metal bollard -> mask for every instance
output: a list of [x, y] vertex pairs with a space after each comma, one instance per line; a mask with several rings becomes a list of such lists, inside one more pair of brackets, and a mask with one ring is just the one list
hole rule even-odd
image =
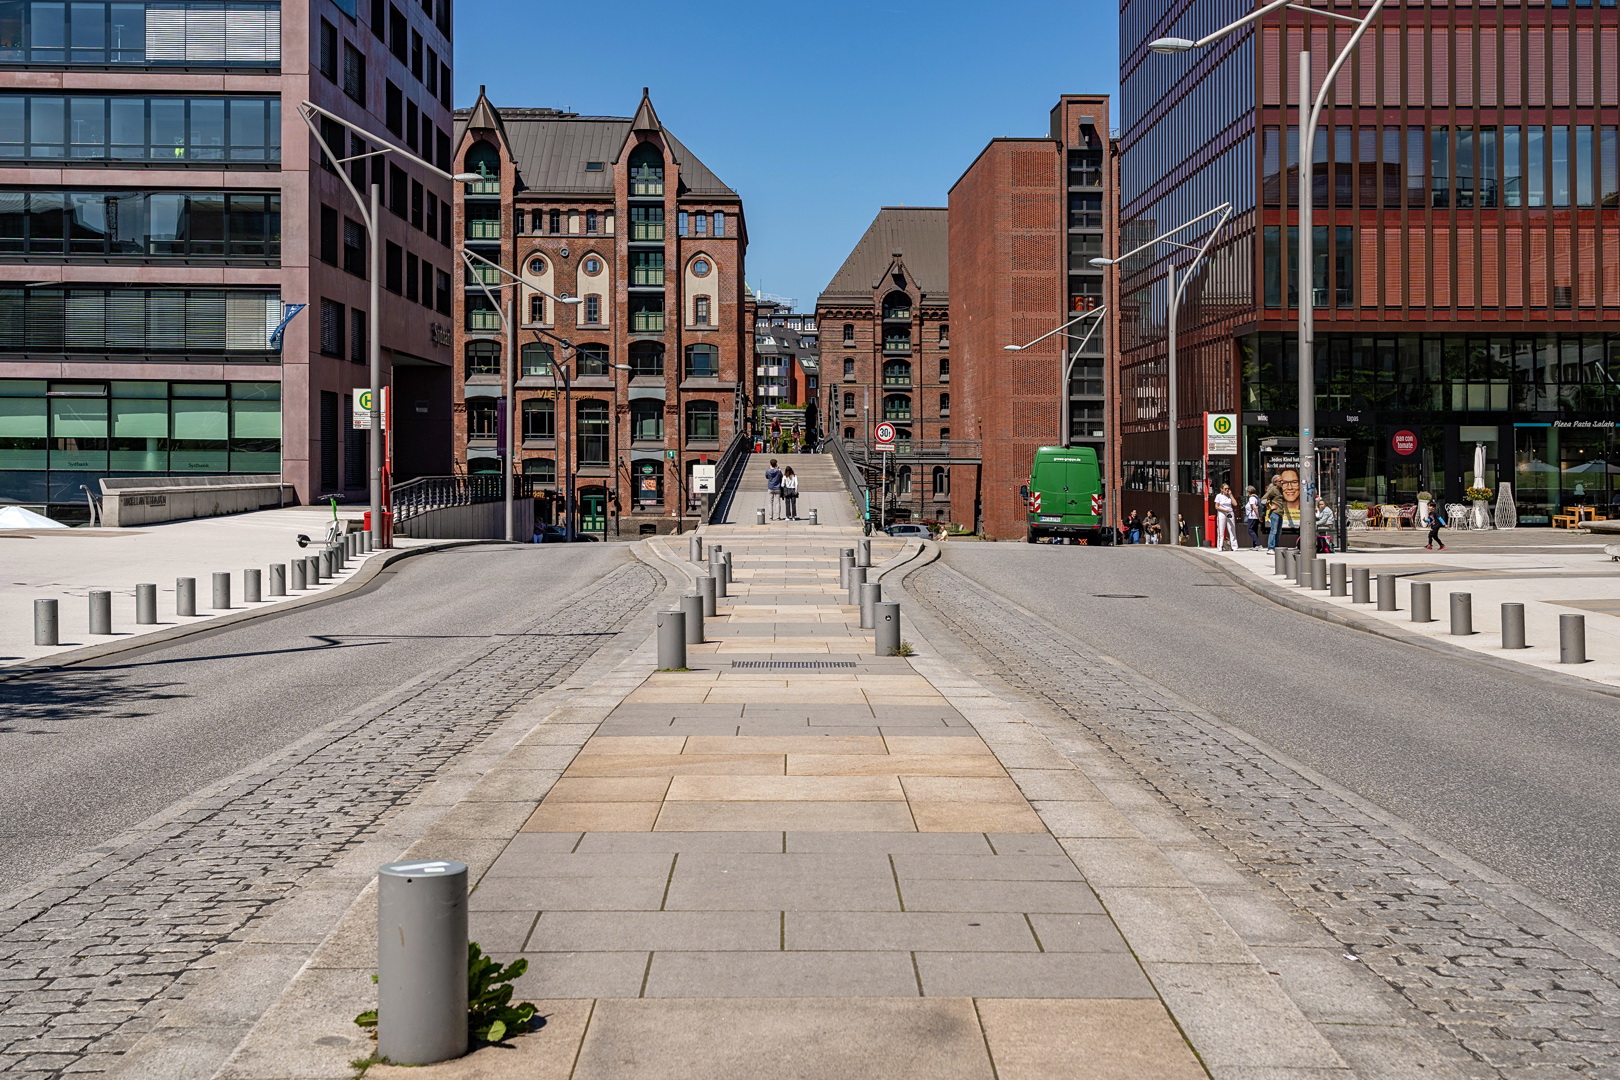
[[839, 574], [839, 587], [847, 590], [850, 571], [855, 565], [855, 559], [851, 549], [846, 549], [844, 553], [840, 555]]
[[180, 616], [196, 616], [196, 583], [194, 578], [178, 578], [177, 582], [176, 595], [176, 614]]
[[685, 616], [683, 611], [658, 611], [657, 616], [657, 666], [659, 670], [678, 670], [686, 668], [686, 635]]
[[371, 535], [369, 531], [363, 531], [360, 535], [360, 549], [363, 554], [367, 554], [371, 553], [373, 549]]
[[290, 575], [290, 588], [294, 591], [302, 591], [309, 587], [306, 581], [307, 565], [304, 559], [296, 558], [289, 563]]
[[35, 599], [34, 604], [34, 645], [39, 646], [57, 646], [59, 642], [59, 624], [58, 601], [54, 599]]
[[724, 567], [724, 559], [715, 549], [711, 548], [710, 559], [710, 576], [715, 580], [715, 591], [717, 598], [724, 598], [728, 596]]
[[1581, 664], [1587, 662], [1585, 626], [1585, 616], [1580, 614], [1561, 614], [1559, 618], [1560, 642], [1560, 664]]
[[1433, 621], [1431, 613], [1431, 584], [1427, 582], [1412, 582], [1409, 601], [1411, 610], [1411, 622], [1424, 623]]
[[229, 572], [215, 572], [212, 576], [212, 608], [217, 611], [231, 608], [231, 576]]
[[258, 603], [262, 601], [261, 582], [262, 584], [261, 572], [257, 569], [245, 569], [244, 577], [243, 599], [245, 603]]
[[857, 565], [849, 569], [847, 580], [847, 592], [846, 603], [852, 606], [860, 606], [860, 587], [866, 583], [867, 567]]
[[1352, 587], [1352, 602], [1356, 604], [1365, 604], [1370, 602], [1370, 570], [1366, 567], [1355, 567], [1351, 569]]
[[729, 589], [734, 582], [732, 552], [722, 552], [721, 561], [721, 566], [725, 583], [729, 594]]
[[1473, 633], [1472, 620], [1471, 593], [1455, 592], [1450, 594], [1450, 634], [1454, 636], [1468, 636]]
[[111, 592], [107, 590], [90, 590], [89, 595], [88, 632], [92, 635], [108, 636], [112, 634], [111, 621]]
[[155, 584], [137, 584], [135, 593], [136, 605], [136, 624], [141, 625], [152, 625], [157, 623], [157, 588]]
[[811, 526], [819, 525], [819, 513], [818, 508], [811, 508], [810, 513], [809, 522]]
[[1316, 591], [1326, 591], [1328, 587], [1328, 567], [1325, 559], [1318, 557], [1311, 561], [1311, 588]]
[[306, 577], [309, 587], [313, 588], [322, 583], [321, 571], [322, 567], [321, 560], [317, 554], [304, 557], [306, 568]]
[[1286, 572], [1286, 554], [1284, 549], [1278, 548], [1272, 550], [1274, 562], [1273, 571], [1273, 576], [1283, 576]]
[[703, 550], [703, 541], [701, 535], [693, 534], [689, 539], [689, 561], [696, 563], [700, 563], [704, 561]]
[[269, 596], [274, 597], [285, 597], [287, 593], [287, 568], [285, 564], [272, 564], [269, 569]]
[[467, 865], [449, 859], [388, 864], [379, 870], [377, 962], [378, 966], [378, 1054], [397, 1064], [427, 1064], [463, 1056], [467, 1051], [468, 963]]
[[880, 601], [873, 604], [874, 640], [874, 651], [877, 656], [897, 656], [901, 640], [900, 633], [900, 606], [898, 602]]
[[1348, 595], [1348, 569], [1347, 564], [1339, 563], [1329, 565], [1329, 573], [1330, 583], [1329, 590], [1331, 596], [1342, 597]]
[[694, 592], [681, 597], [681, 609], [685, 617], [686, 641], [688, 645], [701, 644], [705, 639], [704, 616], [704, 599], [701, 593]]
[[766, 524], [766, 508], [756, 508], [755, 523], [758, 527]]
[[1501, 633], [1503, 649], [1522, 649], [1527, 647], [1526, 640], [1524, 604], [1520, 603], [1502, 603], [1501, 608]]
[[871, 556], [871, 540], [868, 538], [862, 538], [858, 543], [856, 557], [856, 565], [862, 567], [869, 567], [872, 565]]
[[715, 578], [711, 575], [706, 575], [698, 578], [696, 584], [698, 592], [703, 600], [703, 613], [706, 618], [717, 616], [717, 602]]
[[860, 592], [860, 627], [864, 629], [875, 629], [874, 612], [874, 605], [882, 601], [882, 587], [880, 582], [866, 582], [861, 585]]
[[1377, 611], [1397, 611], [1396, 596], [1396, 577], [1392, 574], [1380, 574], [1377, 578]]

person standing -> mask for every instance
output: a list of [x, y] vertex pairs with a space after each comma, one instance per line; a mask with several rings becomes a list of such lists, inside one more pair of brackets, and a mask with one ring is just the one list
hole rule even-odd
[[1160, 524], [1154, 513], [1150, 508], [1142, 520], [1142, 531], [1145, 537], [1145, 544], [1159, 544], [1162, 532]]
[[1133, 509], [1128, 514], [1124, 523], [1124, 528], [1127, 544], [1141, 544], [1141, 523], [1137, 511]]
[[782, 498], [785, 504], [786, 516], [789, 520], [797, 520], [797, 502], [799, 495], [799, 482], [793, 469], [790, 465], [784, 469], [781, 484], [781, 490]]
[[764, 474], [767, 485], [768, 503], [767, 515], [773, 519], [781, 519], [782, 513], [781, 485], [784, 472], [778, 467], [778, 460], [772, 457]]
[[1214, 499], [1217, 525], [1217, 551], [1222, 550], [1226, 543], [1230, 542], [1231, 550], [1238, 551], [1235, 529], [1236, 519], [1236, 506], [1230, 485], [1224, 482]]
[[1272, 551], [1278, 546], [1286, 506], [1279, 475], [1273, 474], [1263, 497], [1264, 509], [1269, 528], [1267, 550]]
[[1257, 549], [1261, 546], [1259, 538], [1259, 525], [1261, 509], [1260, 501], [1253, 485], [1248, 485], [1246, 489], [1244, 504], [1244, 520], [1247, 531], [1251, 538], [1251, 547]]
[[1178, 513], [1176, 522], [1177, 538], [1176, 543], [1181, 546], [1186, 546], [1190, 535], [1189, 527], [1183, 514]]

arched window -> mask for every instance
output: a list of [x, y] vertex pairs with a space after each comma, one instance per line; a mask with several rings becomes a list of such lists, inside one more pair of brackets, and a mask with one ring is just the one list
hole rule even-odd
[[522, 403], [522, 432], [524, 440], [554, 439], [556, 435], [555, 412], [555, 402], [549, 398], [541, 400], [527, 400]]
[[657, 147], [644, 141], [632, 151], [629, 158], [630, 178], [631, 183], [630, 192], [631, 197], [654, 197], [664, 195], [664, 159]]
[[470, 148], [464, 158], [465, 171], [478, 173], [487, 179], [499, 180], [500, 175], [500, 162], [499, 153], [495, 147], [485, 141], [479, 141]]
[[584, 343], [575, 348], [576, 363], [575, 376], [603, 376], [609, 373], [609, 350], [605, 344], [595, 343]]
[[691, 379], [702, 378], [714, 379], [719, 377], [719, 351], [714, 345], [696, 344], [685, 347], [685, 378]]
[[647, 341], [638, 341], [631, 344], [629, 352], [629, 362], [632, 369], [631, 377], [664, 377], [664, 349], [662, 343]]
[[896, 451], [903, 454], [911, 452], [912, 430], [908, 427], [897, 427], [896, 432], [895, 443]]
[[696, 400], [686, 403], [686, 436], [688, 440], [715, 441], [719, 440], [719, 404], [713, 401]]
[[942, 356], [939, 360], [939, 381], [946, 384], [950, 379], [950, 359]]
[[910, 386], [912, 382], [912, 366], [909, 361], [899, 360], [888, 360], [883, 363], [883, 383], [888, 386]]
[[513, 211], [514, 227], [514, 234], [524, 232], [525, 212], [523, 209], [516, 209]]
[[850, 427], [843, 428], [843, 438], [847, 440], [853, 440], [854, 436], [854, 428]]
[[950, 394], [946, 393], [942, 393], [939, 398], [939, 411], [938, 415], [942, 418], [950, 417], [951, 401]]
[[898, 495], [909, 495], [912, 490], [912, 469], [910, 465], [900, 466], [897, 475], [896, 487]]
[[855, 411], [855, 395], [850, 392], [843, 393], [842, 403], [842, 407], [844, 415], [852, 415]]
[[554, 369], [554, 356], [551, 344], [543, 342], [529, 342], [522, 345], [520, 351], [520, 363], [521, 375], [525, 377], [551, 377]]
[[581, 466], [606, 466], [609, 461], [610, 424], [608, 403], [595, 399], [583, 399], [576, 404], [578, 461]]
[[949, 470], [942, 466], [935, 466], [932, 471], [931, 479], [932, 495], [937, 498], [949, 496], [950, 490]]
[[710, 322], [710, 296], [700, 295], [694, 298], [694, 310], [693, 325], [698, 326], [707, 326]]
[[552, 458], [528, 458], [523, 460], [522, 465], [524, 475], [530, 478], [534, 483], [540, 484], [555, 485], [557, 478], [556, 460]]
[[910, 321], [912, 316], [911, 298], [903, 292], [892, 292], [884, 298], [882, 305], [883, 311], [882, 317], [886, 320]]
[[549, 210], [549, 233], [558, 235], [561, 231], [561, 215], [560, 210], [556, 209]]
[[630, 402], [631, 434], [632, 441], [662, 441], [664, 437], [663, 426], [663, 401], [651, 399], [638, 399]]
[[909, 420], [912, 416], [911, 399], [909, 395], [899, 394], [888, 394], [883, 397], [883, 415], [885, 420]]
[[855, 328], [853, 323], [845, 323], [842, 328], [842, 335], [844, 344], [849, 345], [853, 345], [855, 340]]
[[500, 343], [492, 341], [470, 341], [464, 347], [465, 377], [486, 376], [498, 376], [501, 372]]
[[595, 210], [588, 210], [586, 213], [586, 234], [596, 234], [599, 230], [599, 213]]

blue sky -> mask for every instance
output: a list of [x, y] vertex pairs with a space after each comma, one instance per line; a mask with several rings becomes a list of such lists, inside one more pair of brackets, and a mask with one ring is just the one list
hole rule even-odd
[[1061, 92], [1117, 93], [1117, 3], [1032, 0], [1017, 4], [883, 0], [751, 5], [726, 0], [691, 6], [631, 0], [568, 8], [524, 0], [459, 0], [456, 11], [456, 105], [470, 105], [483, 82], [496, 105], [557, 106], [583, 113], [630, 116], [646, 84], [664, 124], [743, 197], [749, 232], [747, 278], [754, 288], [795, 298], [807, 310], [881, 205], [944, 205], [948, 189], [991, 137], [1043, 135], [1049, 110]]

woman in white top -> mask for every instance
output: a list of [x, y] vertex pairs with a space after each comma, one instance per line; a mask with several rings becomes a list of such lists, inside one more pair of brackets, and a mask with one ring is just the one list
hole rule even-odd
[[1214, 499], [1217, 522], [1217, 550], [1222, 549], [1229, 540], [1233, 552], [1238, 550], [1235, 528], [1235, 516], [1236, 504], [1229, 484], [1223, 483], [1219, 492]]
[[785, 468], [781, 482], [781, 494], [785, 504], [786, 517], [791, 520], [797, 520], [796, 510], [799, 491], [799, 485], [794, 469], [790, 466]]

